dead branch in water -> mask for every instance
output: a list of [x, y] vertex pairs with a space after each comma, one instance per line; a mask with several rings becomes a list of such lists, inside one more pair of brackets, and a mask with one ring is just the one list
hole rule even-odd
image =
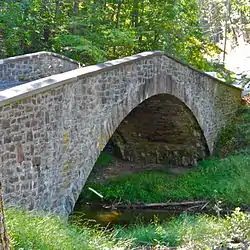
[[161, 208], [166, 207], [183, 206], [187, 206], [202, 205], [207, 203], [207, 201], [184, 201], [180, 202], [172, 202], [160, 203], [156, 203], [138, 204], [115, 204], [113, 205], [117, 208], [131, 208], [135, 209], [140, 208], [140, 209], [145, 208], [154, 208], [159, 207]]

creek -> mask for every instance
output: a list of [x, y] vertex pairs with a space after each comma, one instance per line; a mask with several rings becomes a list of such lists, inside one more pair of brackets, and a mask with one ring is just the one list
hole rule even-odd
[[[78, 201], [75, 207], [74, 211], [71, 215], [72, 221], [75, 221], [79, 224], [83, 224], [98, 225], [112, 227], [116, 225], [126, 226], [138, 224], [145, 225], [156, 222], [167, 222], [171, 221], [175, 219], [179, 216], [186, 215], [194, 215], [203, 214], [216, 215], [215, 209], [208, 202], [204, 201], [195, 201], [191, 202], [189, 201], [166, 203], [133, 204], [107, 203]], [[220, 215], [227, 214], [229, 212], [225, 210], [221, 211]]]
[[[90, 199], [85, 200], [86, 197], [81, 197], [84, 199], [79, 199], [75, 206], [73, 213], [71, 214], [71, 218], [79, 223], [86, 223], [94, 225], [99, 223], [101, 226], [112, 225], [120, 225], [124, 226], [142, 223], [143, 224], [147, 224], [156, 220], [160, 222], [169, 221], [183, 213], [188, 213], [192, 214], [196, 213], [200, 213], [200, 208], [205, 204], [190, 204], [186, 206], [180, 206], [154, 207], [142, 207], [141, 209], [140, 204], [134, 204], [120, 207], [108, 202], [104, 204], [101, 199], [98, 201]], [[168, 174], [174, 178], [179, 175], [190, 171], [192, 168], [186, 168], [178, 167], [171, 169], [163, 170], [167, 167], [161, 164], [151, 164], [147, 165], [139, 164], [134, 164], [130, 162], [121, 160], [112, 156], [112, 161], [108, 154], [101, 154], [101, 160], [104, 161], [110, 160], [111, 161], [103, 165], [96, 164], [92, 172], [89, 177], [88, 181], [92, 183], [105, 183], [114, 178], [132, 173], [145, 172], [163, 171], [163, 173], [168, 172]], [[87, 194], [92, 191], [86, 190]]]
[[172, 209], [133, 209], [129, 208], [117, 209], [112, 208], [112, 205], [104, 205], [96, 203], [86, 203], [84, 204], [77, 204], [74, 211], [71, 216], [76, 218], [80, 218], [80, 221], [84, 223], [87, 222], [91, 224], [99, 224], [104, 226], [108, 224], [113, 225], [122, 225], [124, 226], [139, 223], [148, 224], [155, 220], [160, 221], [170, 221], [176, 216], [180, 215], [184, 211]]

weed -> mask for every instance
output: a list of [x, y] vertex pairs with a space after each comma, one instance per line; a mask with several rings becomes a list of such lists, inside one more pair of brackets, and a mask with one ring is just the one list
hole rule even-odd
[[222, 200], [224, 203], [238, 205], [250, 204], [250, 155], [243, 152], [241, 154], [231, 155], [224, 159], [212, 158], [199, 163], [197, 167], [195, 167], [193, 171], [174, 178], [171, 178], [168, 173], [160, 172], [155, 172], [135, 173], [122, 176], [105, 184], [95, 183], [87, 183], [83, 191], [81, 198], [86, 200], [93, 199], [97, 198], [87, 190], [89, 186], [102, 193], [106, 199], [110, 200], [121, 199], [124, 201], [141, 202], [165, 202], [169, 200], [179, 200], [188, 199], [192, 200], [199, 199], [203, 199]]
[[[248, 244], [250, 237], [250, 216], [242, 212], [237, 208], [232, 214], [232, 215], [225, 218], [219, 218], [212, 216], [203, 215], [197, 216], [190, 216], [183, 214], [169, 222], [159, 223], [158, 221], [154, 221], [149, 225], [144, 225], [140, 224], [132, 225], [126, 228], [116, 227], [117, 237], [124, 240], [127, 239], [134, 239], [133, 243], [135, 246], [148, 245], [152, 245], [161, 247], [168, 246], [181, 246], [177, 249], [218, 249], [215, 247], [233, 247], [237, 237], [237, 243], [243, 244]], [[230, 248], [233, 249], [244, 249], [242, 248]]]
[[227, 126], [223, 129], [218, 138], [216, 145], [216, 153], [218, 156], [222, 156], [224, 157], [230, 154], [239, 152], [243, 149], [245, 149], [250, 148], [250, 106], [246, 106], [241, 108], [232, 120], [228, 122]]
[[98, 158], [96, 162], [96, 165], [100, 166], [104, 166], [108, 164], [113, 162], [113, 158], [112, 155], [109, 154], [105, 152], [101, 152], [101, 153]]
[[97, 228], [88, 228], [87, 225], [81, 225], [81, 228], [75, 225], [71, 225], [54, 215], [49, 215], [44, 213], [30, 212], [18, 209], [6, 209], [6, 216], [7, 226], [11, 239], [12, 249], [29, 249], [52, 250], [74, 250], [85, 250], [121, 249], [125, 249], [131, 244], [127, 241], [118, 241], [113, 233]]

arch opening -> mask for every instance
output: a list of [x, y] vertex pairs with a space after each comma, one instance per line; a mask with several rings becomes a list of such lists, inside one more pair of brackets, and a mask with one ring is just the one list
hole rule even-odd
[[[103, 150], [100, 156], [92, 170], [90, 181], [96, 181], [106, 179], [110, 176], [122, 175], [122, 173], [143, 171], [149, 169], [160, 168], [191, 167], [204, 158], [209, 155], [209, 150], [203, 133], [196, 119], [189, 108], [182, 102], [174, 96], [167, 94], [158, 94], [145, 100], [131, 111], [123, 120], [115, 131]], [[107, 169], [99, 167], [101, 161], [108, 161], [108, 159], [103, 159], [103, 152], [121, 161], [117, 164], [111, 163]]]
[[167, 164], [171, 166], [191, 166], [196, 164], [200, 160], [204, 159], [209, 153], [208, 147], [202, 131], [195, 117], [186, 105], [174, 96], [167, 94], [159, 94], [145, 100], [130, 112], [121, 123], [112, 136], [105, 148], [104, 151], [110, 151], [116, 156], [124, 160], [133, 162], [146, 164], [155, 163]]
[[[185, 170], [182, 168], [189, 168], [193, 166], [200, 160], [202, 160], [209, 155], [209, 150], [203, 133], [195, 117], [187, 106], [174, 96], [167, 94], [158, 94], [145, 100], [136, 107], [124, 118], [111, 137], [101, 153], [94, 166], [88, 179], [91, 182], [105, 182], [110, 179], [124, 174], [136, 172], [142, 172], [148, 170], [163, 170], [171, 168], [181, 168], [180, 172]], [[110, 156], [114, 159], [107, 164], [107, 159], [103, 159], [103, 153]], [[102, 160], [107, 167], [100, 164]], [[77, 201], [76, 208], [80, 205]]]

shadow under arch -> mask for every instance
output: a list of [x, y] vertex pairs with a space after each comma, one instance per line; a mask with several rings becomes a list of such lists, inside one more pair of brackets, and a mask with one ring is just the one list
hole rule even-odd
[[[163, 167], [191, 167], [204, 158], [209, 155], [209, 151], [207, 143], [202, 130], [197, 120], [192, 112], [183, 102], [173, 95], [162, 93], [151, 96], [143, 101], [129, 112], [116, 128], [114, 132], [104, 147], [102, 151], [107, 151], [124, 160], [130, 161], [134, 163], [145, 164], [152, 164], [154, 169], [154, 163], [159, 164]], [[91, 171], [95, 171], [94, 177], [103, 178], [98, 172], [100, 168], [94, 166]], [[113, 172], [114, 168], [110, 167], [101, 171], [106, 171]], [[139, 172], [149, 168], [145, 167], [139, 167]], [[130, 169], [130, 172], [138, 171], [138, 168]]]
[[153, 163], [161, 163], [173, 166], [191, 166], [196, 164], [200, 160], [204, 159], [209, 153], [208, 146], [202, 130], [197, 120], [192, 112], [182, 101], [170, 94], [163, 93], [151, 96], [143, 101], [129, 112], [118, 126], [105, 146], [103, 150], [113, 154], [124, 160], [146, 164]]

